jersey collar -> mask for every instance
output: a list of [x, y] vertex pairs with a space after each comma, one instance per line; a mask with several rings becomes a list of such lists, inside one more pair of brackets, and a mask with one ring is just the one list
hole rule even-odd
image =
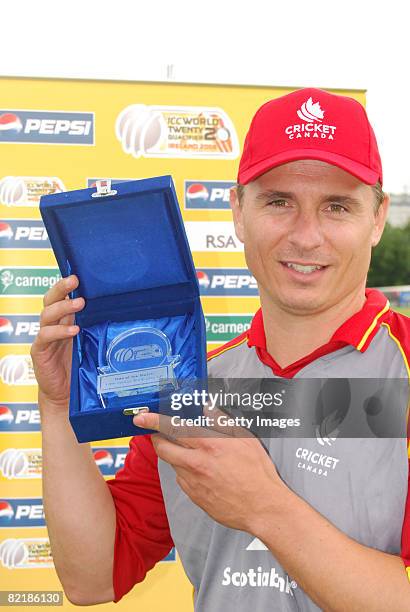
[[267, 352], [262, 310], [258, 310], [253, 319], [248, 334], [248, 347], [255, 346], [258, 355], [262, 362], [272, 368], [274, 374], [285, 377], [291, 377], [304, 367], [320, 357], [348, 345], [352, 346], [362, 353], [366, 351], [377, 332], [383, 319], [390, 307], [388, 300], [380, 291], [373, 289], [365, 289], [366, 301], [361, 310], [356, 313], [341, 325], [335, 332], [329, 342], [289, 366], [282, 368], [275, 361], [271, 355]]

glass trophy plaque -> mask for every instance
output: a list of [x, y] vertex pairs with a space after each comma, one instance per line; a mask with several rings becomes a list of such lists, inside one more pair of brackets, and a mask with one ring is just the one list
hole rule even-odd
[[133, 396], [139, 396], [157, 393], [165, 387], [178, 388], [174, 368], [180, 361], [180, 355], [173, 355], [170, 341], [166, 334], [160, 330], [152, 327], [139, 327], [127, 330], [117, 335], [110, 343], [106, 352], [106, 366], [98, 367], [97, 386], [97, 392], [104, 407], [105, 403], [104, 397], [108, 394], [113, 394], [118, 397]]

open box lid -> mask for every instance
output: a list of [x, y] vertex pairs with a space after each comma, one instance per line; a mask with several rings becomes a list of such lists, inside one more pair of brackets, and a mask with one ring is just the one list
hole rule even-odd
[[[80, 280], [80, 285], [74, 295], [82, 295], [89, 303], [109, 300], [111, 302], [121, 295], [142, 292], [145, 301], [159, 299], [162, 303], [179, 295], [182, 301], [199, 297], [199, 286], [171, 175], [112, 184], [111, 195], [96, 197], [96, 187], [43, 196], [40, 202], [40, 211], [62, 275], [76, 274]], [[86, 317], [86, 308], [84, 313], [77, 313], [78, 324], [82, 323], [82, 316]]]

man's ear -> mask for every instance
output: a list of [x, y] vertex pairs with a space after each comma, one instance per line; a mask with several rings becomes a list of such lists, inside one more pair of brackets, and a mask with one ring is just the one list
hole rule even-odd
[[380, 241], [386, 222], [388, 214], [390, 203], [390, 196], [387, 194], [385, 194], [384, 198], [375, 216], [375, 224], [373, 229], [372, 240], [372, 247], [375, 247]]
[[235, 230], [236, 235], [240, 242], [244, 243], [243, 217], [243, 207], [244, 203], [239, 201], [237, 190], [235, 186], [230, 189], [230, 204], [232, 211]]

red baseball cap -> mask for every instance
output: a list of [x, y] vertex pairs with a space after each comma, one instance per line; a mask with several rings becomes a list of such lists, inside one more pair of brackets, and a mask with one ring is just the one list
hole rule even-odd
[[366, 184], [373, 185], [379, 181], [382, 185], [382, 167], [376, 139], [365, 110], [359, 102], [349, 97], [333, 94], [316, 88], [304, 88], [267, 102], [256, 112], [245, 140], [238, 173], [238, 183], [246, 184], [274, 167], [296, 160], [309, 159], [320, 160], [336, 166], [348, 172]]

